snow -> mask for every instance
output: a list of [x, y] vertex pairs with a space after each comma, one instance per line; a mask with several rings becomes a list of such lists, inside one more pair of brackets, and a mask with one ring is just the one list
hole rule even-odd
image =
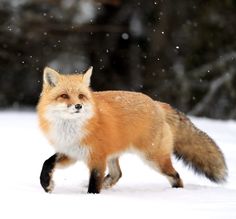
[[78, 163], [66, 169], [58, 170], [55, 173], [54, 178], [56, 186], [53, 194], [48, 194], [44, 192], [39, 183], [39, 176], [44, 160], [53, 154], [53, 150], [48, 144], [38, 127], [36, 114], [33, 112], [0, 112], [0, 125], [1, 141], [0, 152], [1, 156], [0, 161], [1, 162], [0, 169], [1, 176], [0, 185], [0, 201], [1, 205], [0, 218], [71, 218], [165, 218], [224, 218], [236, 218], [236, 149], [235, 145], [236, 139], [236, 121], [218, 121], [200, 118], [193, 118], [194, 123], [212, 136], [220, 146], [225, 155], [229, 170], [229, 175], [228, 182], [223, 185], [216, 185], [201, 177], [194, 175], [193, 172], [184, 167], [181, 162], [174, 161], [174, 165], [180, 174], [185, 184], [185, 189], [176, 189], [170, 188], [166, 178], [157, 173], [148, 167], [137, 157], [129, 154], [122, 156], [120, 163], [123, 172], [123, 176], [119, 182], [111, 189], [102, 191], [102, 193], [97, 195], [87, 194], [88, 174], [86, 166], [82, 163]]

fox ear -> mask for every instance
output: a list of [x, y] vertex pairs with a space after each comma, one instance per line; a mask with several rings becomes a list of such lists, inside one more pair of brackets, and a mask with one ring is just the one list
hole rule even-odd
[[84, 74], [83, 77], [82, 81], [83, 79], [83, 83], [89, 87], [90, 85], [91, 77], [93, 69], [92, 65]]
[[44, 77], [43, 75], [44, 80], [44, 84], [45, 83], [52, 87], [55, 87], [58, 82], [59, 74], [59, 73], [51, 68], [47, 67], [45, 67], [44, 72]]

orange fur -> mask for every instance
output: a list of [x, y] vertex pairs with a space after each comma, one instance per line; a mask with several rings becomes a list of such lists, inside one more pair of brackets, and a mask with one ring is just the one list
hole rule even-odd
[[[141, 93], [121, 91], [92, 92], [89, 87], [91, 72], [85, 74], [71, 75], [61, 75], [51, 69], [47, 69], [45, 73], [50, 73], [46, 77], [39, 103], [37, 108], [39, 117], [39, 121], [41, 129], [45, 133], [52, 145], [54, 145], [57, 153], [56, 140], [58, 134], [50, 134], [55, 128], [53, 122], [49, 118], [55, 114], [47, 115], [48, 107], [58, 106], [62, 103], [69, 107], [80, 103], [82, 107], [91, 106], [91, 112], [91, 116], [86, 120], [83, 123], [77, 131], [80, 136], [76, 142], [77, 147], [87, 148], [89, 152], [86, 156], [85, 160], [90, 170], [94, 169], [98, 170], [103, 179], [107, 163], [110, 159], [119, 157], [119, 155], [127, 151], [133, 151], [139, 154], [153, 167], [158, 170], [169, 178], [173, 187], [183, 187], [182, 182], [172, 165], [170, 158], [175, 149], [176, 139], [182, 137], [176, 135], [182, 130], [177, 130], [182, 127], [177, 125], [180, 121], [185, 119], [185, 117], [178, 116], [176, 112], [167, 104], [154, 101], [149, 97]], [[114, 168], [119, 169], [118, 159], [114, 164]], [[65, 93], [70, 98], [64, 98], [60, 96]], [[102, 186], [100, 181], [99, 186], [99, 191]], [[64, 154], [70, 158], [71, 154]], [[78, 98], [81, 93], [83, 98]], [[117, 181], [112, 181], [111, 186]], [[187, 122], [183, 121], [183, 127], [186, 123]], [[189, 138], [184, 134], [185, 139]], [[72, 121], [68, 118], [67, 122]], [[198, 135], [196, 138], [202, 138]], [[67, 145], [62, 146], [67, 148]]]

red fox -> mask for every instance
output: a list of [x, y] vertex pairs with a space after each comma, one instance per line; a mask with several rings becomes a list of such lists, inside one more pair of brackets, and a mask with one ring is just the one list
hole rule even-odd
[[[141, 93], [122, 91], [113, 91], [93, 92], [90, 88], [90, 80], [92, 73], [92, 67], [82, 74], [67, 75], [63, 75], [48, 67], [44, 69], [44, 81], [43, 88], [37, 108], [40, 127], [52, 145], [55, 149], [55, 154], [44, 162], [40, 178], [41, 185], [46, 192], [51, 192], [54, 186], [53, 179], [53, 173], [56, 168], [69, 166], [79, 160], [84, 161], [88, 166], [90, 174], [88, 193], [100, 193], [101, 188], [108, 188], [116, 184], [122, 174], [119, 164], [119, 156], [126, 152], [133, 152], [139, 155], [154, 169], [167, 177], [172, 187], [183, 187], [183, 183], [178, 173], [174, 168], [171, 161], [171, 155], [175, 154], [178, 159], [182, 159], [185, 163], [194, 169], [197, 173], [202, 174], [212, 181], [218, 183], [225, 181], [227, 174], [227, 169], [223, 154], [214, 141], [206, 134], [194, 126], [188, 118], [182, 113], [174, 109], [168, 104], [156, 101]], [[106, 167], [109, 173], [105, 176]]]

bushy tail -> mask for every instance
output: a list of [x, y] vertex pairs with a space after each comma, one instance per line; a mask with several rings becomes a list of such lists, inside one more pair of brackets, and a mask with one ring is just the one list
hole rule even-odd
[[193, 170], [197, 173], [205, 175], [208, 179], [216, 183], [220, 183], [226, 181], [227, 173], [227, 168], [223, 154], [219, 148], [216, 144], [207, 134], [200, 130], [182, 113], [173, 109], [169, 105], [165, 104], [159, 102], [165, 112], [167, 121], [171, 128], [173, 132], [174, 136], [174, 153], [177, 158], [183, 160], [185, 164], [193, 168]]

